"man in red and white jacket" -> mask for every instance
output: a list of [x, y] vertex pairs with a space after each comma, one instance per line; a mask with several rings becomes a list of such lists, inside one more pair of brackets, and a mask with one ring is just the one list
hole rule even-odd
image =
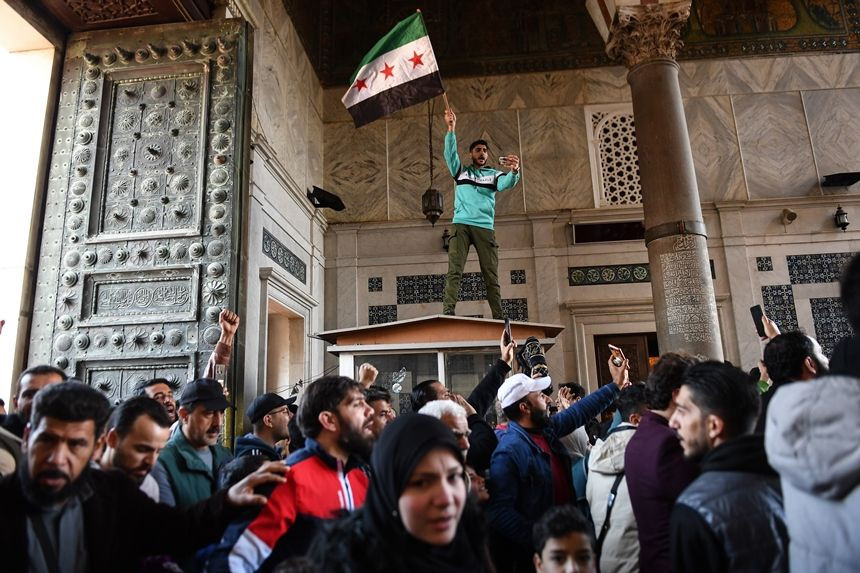
[[[235, 542], [229, 550], [227, 566], [231, 572], [268, 571], [284, 559], [305, 554], [322, 521], [332, 519], [363, 505], [368, 484], [368, 476], [364, 463], [372, 447], [373, 435], [371, 431], [373, 410], [365, 401], [360, 385], [352, 379], [338, 376], [327, 376], [316, 381], [307, 388], [298, 411], [298, 423], [306, 438], [305, 447], [292, 454], [285, 463], [290, 467], [286, 482], [275, 487], [268, 502], [250, 523], [234, 524], [239, 527], [247, 525], [241, 532], [234, 528], [232, 532]], [[208, 570], [221, 570], [224, 564], [217, 565], [219, 558], [216, 554], [209, 562]], [[231, 534], [229, 529], [223, 541], [227, 541]]]

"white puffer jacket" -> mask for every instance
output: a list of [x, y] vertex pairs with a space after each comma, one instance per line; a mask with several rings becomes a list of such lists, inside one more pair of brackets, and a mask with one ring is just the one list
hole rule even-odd
[[789, 553], [790, 571], [798, 573], [845, 573], [858, 571], [860, 560], [860, 428], [860, 380], [842, 376], [828, 376], [814, 381], [793, 383], [778, 389], [768, 407], [765, 436], [765, 445], [769, 463], [780, 474], [785, 512], [790, 539]]
[[[617, 475], [624, 471], [624, 454], [628, 443], [635, 431], [635, 427], [628, 424], [620, 424], [604, 441], [598, 440], [591, 450], [588, 466], [589, 470], [586, 487], [586, 494], [595, 528], [598, 536], [605, 520], [608, 498]], [[625, 476], [620, 482], [610, 518], [610, 527], [604, 540], [600, 561], [600, 572], [605, 573], [638, 573], [638, 563], [639, 549], [637, 524], [633, 512]]]

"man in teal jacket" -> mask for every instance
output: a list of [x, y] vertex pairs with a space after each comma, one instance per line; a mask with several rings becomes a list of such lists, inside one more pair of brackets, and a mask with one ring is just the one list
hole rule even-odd
[[512, 169], [507, 174], [487, 166], [489, 155], [487, 142], [483, 140], [474, 141], [469, 148], [472, 164], [468, 166], [462, 166], [459, 158], [455, 133], [456, 117], [452, 110], [446, 108], [445, 119], [448, 129], [444, 144], [444, 156], [449, 169], [456, 182], [453, 229], [449, 244], [449, 263], [443, 299], [443, 314], [453, 315], [457, 300], [464, 266], [471, 244], [475, 246], [486, 287], [488, 301], [494, 319], [503, 319], [498, 273], [498, 246], [495, 240], [494, 223], [496, 193], [515, 187], [519, 180], [519, 158], [515, 155], [499, 157], [500, 163]]

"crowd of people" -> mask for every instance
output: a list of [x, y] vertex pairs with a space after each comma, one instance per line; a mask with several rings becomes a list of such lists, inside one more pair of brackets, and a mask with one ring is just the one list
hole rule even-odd
[[[409, 397], [411, 412], [394, 413], [392, 390], [377, 382], [377, 368], [362, 364], [357, 377], [325, 376], [308, 385], [300, 396], [258, 395], [245, 409], [251, 432], [236, 439], [233, 451], [223, 445], [224, 416], [231, 400], [214, 375], [216, 365], [228, 365], [240, 318], [226, 309], [219, 318], [222, 334], [203, 376], [179, 388], [166, 379], [147, 380], [136, 387], [136, 395], [113, 407], [102, 393], [50, 366], [31, 366], [19, 376], [10, 413], [0, 418], [0, 540], [3, 571], [65, 573], [115, 571], [518, 572], [857, 571], [860, 554], [860, 529], [851, 522], [860, 512], [860, 421], [859, 338], [851, 336], [839, 343], [830, 363], [815, 340], [800, 332], [782, 332], [766, 317], [762, 361], [750, 372], [676, 351], [663, 353], [645, 380], [630, 381], [627, 359], [608, 361], [612, 379], [589, 394], [575, 382], [554, 386], [538, 340], [500, 341], [499, 356], [467, 397], [454, 394], [438, 379], [416, 384]], [[841, 286], [844, 309], [855, 332], [860, 332], [860, 257], [849, 264]]]

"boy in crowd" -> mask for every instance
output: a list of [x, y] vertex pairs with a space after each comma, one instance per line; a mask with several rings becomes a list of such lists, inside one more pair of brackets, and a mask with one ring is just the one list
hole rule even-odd
[[535, 548], [533, 559], [536, 573], [596, 573], [596, 561], [589, 525], [580, 511], [569, 505], [551, 507], [533, 526], [533, 540]]

